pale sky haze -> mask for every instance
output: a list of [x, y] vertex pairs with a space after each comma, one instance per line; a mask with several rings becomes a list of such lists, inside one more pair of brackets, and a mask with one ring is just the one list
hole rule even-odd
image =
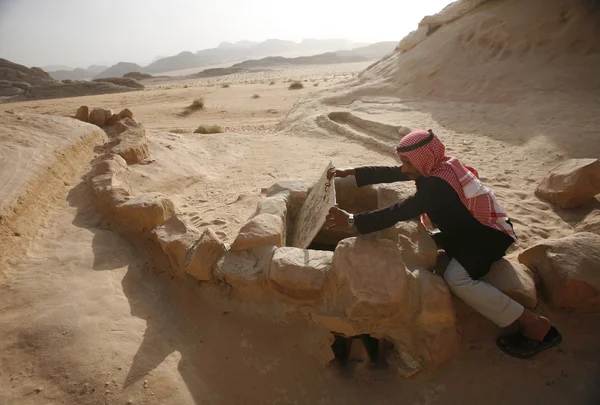
[[345, 0], [309, 0], [297, 1], [275, 0], [13, 0], [0, 0], [0, 57], [29, 66], [62, 65], [85, 68], [92, 64], [112, 65], [120, 61], [133, 62], [145, 66], [157, 56], [171, 56], [183, 51], [195, 51], [215, 47], [222, 41], [235, 42], [241, 40], [261, 41], [271, 38], [299, 41], [305, 38], [343, 38], [361, 42], [398, 41], [415, 28], [423, 16], [436, 13], [452, 1], [446, 0], [397, 1], [385, 0], [373, 0], [356, 2]]

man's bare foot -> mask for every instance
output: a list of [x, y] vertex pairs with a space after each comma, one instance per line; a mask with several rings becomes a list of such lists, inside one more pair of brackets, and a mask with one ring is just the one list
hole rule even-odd
[[518, 321], [521, 326], [523, 335], [531, 339], [538, 341], [542, 341], [549, 331], [552, 325], [550, 321], [545, 317], [537, 315], [530, 311], [525, 309], [522, 315], [518, 319]]

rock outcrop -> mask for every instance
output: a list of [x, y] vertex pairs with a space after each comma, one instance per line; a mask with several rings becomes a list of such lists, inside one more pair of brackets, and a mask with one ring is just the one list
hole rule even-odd
[[572, 159], [560, 164], [551, 170], [547, 177], [543, 179], [536, 191], [537, 196], [554, 204], [561, 208], [576, 208], [587, 204], [591, 202], [597, 194], [600, 194], [600, 159]]
[[174, 215], [152, 230], [152, 233], [158, 241], [164, 251], [168, 256], [172, 269], [177, 276], [181, 277], [185, 271], [191, 251], [200, 235], [199, 231], [182, 215]]
[[272, 245], [279, 247], [284, 246], [285, 223], [280, 216], [267, 213], [261, 213], [251, 219], [241, 228], [239, 233], [231, 247], [232, 250], [237, 251], [245, 250], [266, 245]]
[[505, 259], [501, 259], [493, 264], [489, 272], [484, 278], [484, 280], [515, 300], [527, 308], [535, 308], [537, 304], [537, 294], [534, 276], [531, 270], [520, 263]]
[[576, 232], [590, 232], [595, 234], [600, 235], [600, 209], [596, 209], [588, 214], [575, 228]]
[[185, 271], [190, 275], [200, 281], [208, 281], [212, 279], [212, 269], [213, 267], [226, 250], [226, 247], [212, 229], [207, 228], [195, 245], [190, 253], [188, 262]]
[[291, 247], [281, 247], [275, 251], [272, 259], [268, 276], [268, 280], [275, 289], [292, 298], [302, 300], [312, 300], [320, 298], [322, 291], [325, 278], [332, 268], [333, 252], [302, 249]]
[[542, 242], [526, 250], [519, 255], [519, 261], [539, 275], [543, 285], [543, 289], [551, 305], [556, 308], [575, 309], [587, 310], [600, 308], [600, 235], [585, 232], [581, 232], [564, 238]]

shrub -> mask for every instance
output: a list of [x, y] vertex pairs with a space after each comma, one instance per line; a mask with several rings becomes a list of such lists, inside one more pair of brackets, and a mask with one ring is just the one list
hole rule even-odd
[[220, 86], [223, 88], [229, 88], [230, 86], [230, 84], [229, 83], [225, 83]]
[[319, 83], [313, 83], [315, 84], [312, 86], [317, 87], [319, 86]]
[[194, 132], [194, 133], [207, 134], [222, 133], [223, 129], [218, 125], [200, 125]]
[[273, 81], [272, 81], [268, 84], [271, 85], [273, 85], [277, 82]]
[[260, 98], [260, 95], [259, 94], [255, 94], [251, 97], [254, 99], [256, 99]]
[[298, 89], [302, 89], [304, 86], [302, 82], [298, 81], [295, 81], [290, 84], [289, 89], [293, 90]]
[[174, 129], [169, 130], [169, 132], [179, 134], [188, 133], [189, 131], [185, 129], [178, 128], [174, 128]]
[[180, 115], [184, 116], [188, 115], [196, 111], [204, 109], [205, 104], [204, 103], [204, 99], [200, 97], [194, 100], [193, 101], [189, 106], [185, 107], [184, 111]]

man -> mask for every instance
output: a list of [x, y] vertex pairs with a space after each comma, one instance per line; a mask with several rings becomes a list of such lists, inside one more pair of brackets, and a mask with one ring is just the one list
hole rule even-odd
[[330, 210], [325, 226], [354, 226], [361, 235], [392, 227], [396, 222], [417, 218], [425, 214], [441, 232], [433, 236], [451, 259], [445, 271], [444, 278], [452, 292], [477, 311], [500, 327], [505, 327], [517, 321], [521, 330], [516, 334], [499, 338], [496, 343], [505, 353], [518, 358], [529, 358], [560, 343], [563, 337], [547, 318], [535, 314], [481, 279], [489, 272], [492, 263], [502, 258], [517, 238], [507, 215], [497, 202], [493, 193], [480, 182], [474, 169], [466, 167], [455, 158], [445, 156], [445, 146], [432, 131], [413, 131], [401, 139], [396, 151], [403, 165], [398, 167], [381, 167], [373, 166], [342, 170], [333, 168], [328, 174], [329, 178], [354, 175], [358, 186], [399, 181], [415, 181], [417, 190], [414, 195], [389, 207], [369, 212], [351, 214], [336, 207]]

